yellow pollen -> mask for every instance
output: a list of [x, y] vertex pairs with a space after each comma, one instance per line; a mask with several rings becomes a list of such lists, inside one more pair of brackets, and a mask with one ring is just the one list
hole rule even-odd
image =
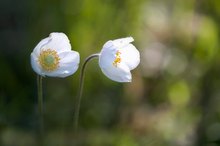
[[117, 66], [121, 61], [121, 55], [120, 57], [121, 52], [117, 51], [115, 57], [116, 55], [114, 62], [113, 60], [113, 64], [116, 68]]
[[39, 64], [41, 65], [42, 69], [48, 72], [50, 72], [56, 70], [59, 66], [59, 61], [60, 59], [56, 51], [55, 50], [47, 49], [48, 50], [41, 51], [40, 56], [38, 58]]

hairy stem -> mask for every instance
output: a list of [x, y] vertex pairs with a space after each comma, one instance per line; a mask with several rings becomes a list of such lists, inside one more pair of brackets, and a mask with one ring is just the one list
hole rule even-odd
[[42, 80], [43, 77], [39, 75], [37, 75], [37, 80], [38, 96], [38, 106], [39, 122], [39, 130], [38, 128], [39, 132], [39, 138], [38, 136], [39, 140], [40, 145], [41, 144], [43, 143], [44, 127], [43, 112], [43, 91], [42, 82], [43, 78]]
[[86, 58], [81, 69], [80, 78], [78, 92], [77, 97], [75, 101], [75, 104], [74, 109], [75, 107], [74, 113], [75, 111], [74, 116], [74, 124], [73, 122], [74, 126], [73, 124], [74, 128], [74, 132], [76, 133], [77, 132], [78, 124], [79, 115], [80, 105], [82, 95], [83, 91], [84, 79], [85, 73], [85, 69], [87, 65], [87, 63], [91, 60], [95, 58], [98, 58], [99, 56], [98, 52], [97, 54], [93, 54]]

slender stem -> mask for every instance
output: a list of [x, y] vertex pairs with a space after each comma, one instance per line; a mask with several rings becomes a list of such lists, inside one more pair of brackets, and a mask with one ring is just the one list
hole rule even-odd
[[43, 96], [42, 81], [42, 76], [38, 75], [37, 76], [37, 80], [38, 96], [38, 106], [39, 122], [39, 143], [41, 143], [42, 145], [43, 141], [44, 127], [43, 112]]
[[99, 53], [95, 54], [93, 54], [86, 58], [81, 69], [80, 78], [79, 86], [78, 91], [77, 97], [76, 99], [74, 109], [75, 107], [74, 113], [75, 111], [74, 118], [74, 129], [75, 133], [77, 132], [78, 124], [79, 113], [80, 107], [80, 103], [83, 91], [84, 80], [85, 70], [86, 67], [88, 62], [93, 59], [99, 57]]

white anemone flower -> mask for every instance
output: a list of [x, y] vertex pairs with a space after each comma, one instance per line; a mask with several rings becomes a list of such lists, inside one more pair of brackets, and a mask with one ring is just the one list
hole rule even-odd
[[34, 49], [32, 53], [31, 54], [31, 64], [34, 71], [38, 74], [42, 76], [59, 77], [66, 77], [71, 75], [77, 71], [80, 60], [79, 53], [71, 50], [71, 45], [67, 36], [63, 33], [51, 33], [48, 37], [40, 41]]
[[140, 62], [140, 54], [139, 52], [133, 44], [130, 43], [134, 41], [135, 40], [131, 37], [126, 37], [128, 38], [124, 38], [113, 40], [114, 41], [111, 40], [105, 43], [101, 51], [99, 58], [99, 65], [103, 73], [109, 78], [114, 81], [121, 82], [131, 82], [132, 78], [131, 72], [130, 71], [136, 68]]

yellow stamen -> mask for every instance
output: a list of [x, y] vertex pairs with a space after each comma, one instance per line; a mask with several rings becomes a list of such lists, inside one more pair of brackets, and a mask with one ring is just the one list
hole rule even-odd
[[56, 51], [55, 50], [47, 49], [48, 50], [41, 51], [40, 56], [38, 58], [39, 64], [41, 65], [42, 69], [48, 72], [50, 72], [56, 70], [59, 66], [59, 61], [60, 59]]
[[117, 66], [121, 61], [121, 55], [120, 57], [121, 52], [117, 51], [115, 57], [116, 55], [114, 62], [113, 60], [113, 64], [116, 68]]

